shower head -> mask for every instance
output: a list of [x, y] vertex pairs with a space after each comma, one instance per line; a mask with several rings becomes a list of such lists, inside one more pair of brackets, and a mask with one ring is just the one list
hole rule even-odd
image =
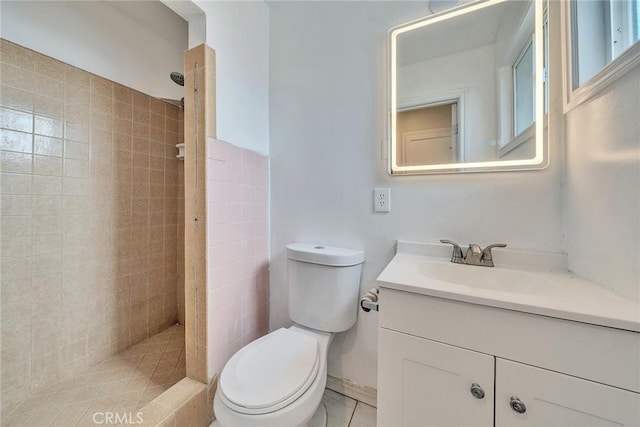
[[178, 72], [172, 72], [170, 75], [171, 79], [177, 84], [181, 86], [184, 86], [184, 75]]

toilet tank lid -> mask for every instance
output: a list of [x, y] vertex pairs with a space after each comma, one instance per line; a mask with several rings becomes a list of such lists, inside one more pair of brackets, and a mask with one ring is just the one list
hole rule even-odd
[[334, 247], [316, 244], [296, 243], [287, 244], [287, 258], [293, 260], [330, 266], [351, 266], [361, 264], [364, 260], [364, 252], [360, 250], [349, 249], [345, 248]]

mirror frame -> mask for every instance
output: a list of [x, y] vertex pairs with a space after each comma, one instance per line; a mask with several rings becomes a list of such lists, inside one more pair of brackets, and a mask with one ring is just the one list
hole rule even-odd
[[535, 170], [545, 169], [549, 164], [548, 139], [545, 134], [544, 91], [544, 36], [543, 32], [544, 18], [544, 0], [532, 0], [535, 5], [534, 42], [535, 52], [536, 97], [535, 116], [535, 158], [519, 160], [504, 160], [411, 166], [398, 166], [396, 152], [397, 101], [396, 84], [397, 80], [396, 61], [398, 35], [411, 30], [444, 21], [448, 19], [508, 1], [519, 1], [517, 0], [477, 0], [451, 9], [402, 24], [392, 28], [388, 32], [388, 108], [389, 114], [387, 124], [387, 174], [395, 176], [430, 174]]

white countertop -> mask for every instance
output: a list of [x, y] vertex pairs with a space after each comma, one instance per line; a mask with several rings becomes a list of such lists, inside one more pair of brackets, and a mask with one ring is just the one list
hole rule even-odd
[[462, 269], [482, 269], [480, 270], [468, 270], [471, 274], [480, 277], [493, 273], [511, 275], [523, 272], [529, 281], [533, 278], [549, 285], [536, 287], [534, 283], [522, 292], [504, 291], [478, 286], [472, 286], [435, 279], [424, 273], [426, 263], [432, 264], [450, 263], [451, 246], [447, 245], [399, 241], [396, 255], [379, 276], [378, 283], [380, 287], [494, 307], [547, 316], [626, 330], [640, 332], [640, 306], [638, 302], [623, 298], [602, 286], [566, 271], [566, 257], [561, 254], [550, 254], [494, 249], [495, 271], [486, 271], [489, 267], [458, 265]]

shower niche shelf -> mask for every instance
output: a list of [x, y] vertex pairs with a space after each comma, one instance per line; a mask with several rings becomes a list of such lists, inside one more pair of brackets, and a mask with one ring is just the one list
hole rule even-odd
[[175, 156], [180, 160], [184, 160], [185, 154], [185, 144], [183, 143], [179, 143], [181, 144], [176, 144], [176, 148], [178, 149], [178, 154]]

